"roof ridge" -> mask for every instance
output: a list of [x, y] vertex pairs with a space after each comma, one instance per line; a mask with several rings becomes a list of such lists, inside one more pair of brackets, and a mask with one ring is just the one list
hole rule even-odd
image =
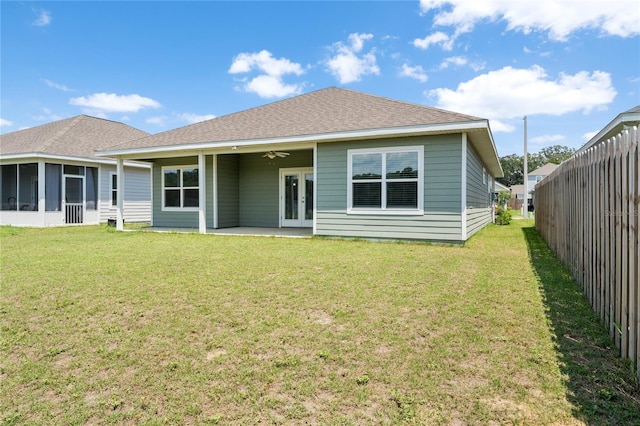
[[72, 128], [76, 126], [84, 115], [79, 115], [72, 117], [68, 118], [69, 122], [69, 125], [63, 127], [57, 134], [52, 137], [46, 142], [43, 145], [41, 152], [46, 152], [51, 145], [58, 140], [66, 133]]
[[390, 98], [385, 96], [377, 95], [365, 92], [362, 92], [351, 89], [345, 88], [329, 87], [334, 88], [341, 90], [347, 91], [361, 95], [364, 95], [382, 99], [392, 102], [401, 103], [406, 105], [413, 106], [430, 109], [438, 111], [449, 114], [453, 114], [461, 117], [465, 117], [476, 120], [486, 120], [486, 119], [479, 117], [461, 113], [436, 107], [403, 100]]

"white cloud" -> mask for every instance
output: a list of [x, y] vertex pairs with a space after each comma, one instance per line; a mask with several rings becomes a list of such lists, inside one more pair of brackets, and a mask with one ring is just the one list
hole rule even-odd
[[353, 33], [349, 35], [349, 45], [339, 42], [335, 43], [331, 48], [337, 53], [325, 62], [329, 70], [338, 80], [341, 84], [345, 84], [361, 80], [364, 75], [379, 75], [380, 70], [376, 63], [375, 50], [359, 55], [364, 46], [364, 42], [373, 39], [373, 34], [363, 34]]
[[125, 95], [121, 95], [102, 93], [98, 93], [85, 97], [71, 98], [69, 102], [71, 105], [82, 106], [101, 111], [114, 112], [137, 112], [144, 108], [157, 108], [162, 107], [160, 103], [150, 98], [144, 97], [137, 94]]
[[228, 72], [232, 74], [239, 73], [246, 73], [252, 70], [259, 70], [268, 75], [279, 76], [289, 74], [302, 75], [304, 71], [300, 64], [292, 62], [285, 58], [275, 59], [268, 50], [263, 50], [257, 53], [241, 53], [236, 56]]
[[440, 65], [439, 69], [444, 69], [449, 67], [449, 65], [453, 65], [460, 66], [466, 65], [468, 62], [467, 58], [466, 58], [462, 56], [452, 56], [454, 57], [449, 57], [444, 59]]
[[73, 90], [62, 84], [57, 83], [47, 79], [42, 79], [43, 82], [48, 86], [55, 89], [67, 92], [73, 91]]
[[192, 124], [212, 119], [216, 117], [215, 115], [211, 114], [200, 115], [192, 113], [183, 113], [177, 115], [178, 119], [190, 123], [188, 124]]
[[32, 119], [40, 121], [51, 121], [49, 122], [61, 120], [63, 117], [59, 115], [54, 113], [48, 108], [43, 108], [42, 111], [45, 114], [36, 116], [32, 116]]
[[469, 59], [463, 56], [453, 56], [444, 59], [441, 63], [439, 67], [440, 71], [441, 70], [445, 69], [452, 65], [459, 67], [464, 66], [468, 66], [476, 72], [480, 71], [486, 67], [486, 64], [483, 62], [470, 62]]
[[51, 14], [48, 11], [41, 9], [38, 16], [32, 23], [32, 25], [37, 26], [46, 26], [50, 24], [52, 20]]
[[556, 134], [552, 135], [543, 135], [530, 138], [530, 142], [534, 144], [544, 144], [564, 141], [566, 139], [565, 136], [559, 134]]
[[593, 109], [601, 109], [613, 101], [617, 93], [613, 87], [609, 73], [598, 71], [590, 72], [582, 71], [574, 75], [561, 74], [555, 79], [549, 79], [543, 67], [535, 65], [528, 69], [518, 69], [507, 67], [480, 75], [468, 81], [460, 83], [456, 89], [440, 88], [428, 92], [429, 96], [437, 97], [437, 107], [495, 120], [497, 120], [494, 130], [510, 126], [498, 120], [509, 119], [538, 114], [559, 115], [576, 111], [589, 112]]
[[551, 40], [565, 41], [570, 34], [579, 30], [588, 29], [598, 30], [605, 35], [625, 37], [631, 37], [640, 33], [640, 9], [636, 0], [596, 1], [568, 0], [521, 0], [515, 1], [493, 0], [474, 1], [462, 0], [420, 0], [422, 14], [432, 11], [436, 11], [433, 21], [435, 25], [455, 27], [458, 34], [472, 30], [476, 23], [483, 21], [506, 21], [508, 30], [519, 31], [525, 34], [535, 31], [546, 32]]
[[584, 133], [583, 136], [584, 141], [588, 141], [592, 139], [595, 135], [599, 133], [598, 131], [592, 131], [590, 132]]
[[412, 67], [405, 63], [403, 64], [400, 73], [399, 71], [399, 76], [404, 77], [409, 77], [418, 80], [423, 83], [427, 81], [428, 77], [424, 70], [420, 65]]
[[164, 116], [157, 116], [153, 117], [150, 117], [145, 120], [146, 123], [162, 126], [164, 126], [168, 117]]
[[298, 84], [285, 84], [282, 78], [286, 75], [291, 74], [299, 76], [305, 73], [302, 66], [285, 58], [281, 58], [277, 59], [273, 57], [272, 53], [266, 50], [255, 53], [241, 53], [234, 57], [232, 64], [228, 71], [231, 74], [235, 74], [248, 73], [254, 71], [260, 72], [261, 74], [249, 80], [243, 79], [243, 90], [249, 92], [255, 93], [264, 98], [283, 97], [300, 93], [304, 87], [304, 83]]
[[10, 121], [2, 118], [0, 118], [0, 127], [8, 127], [13, 125], [14, 124]]
[[451, 37], [443, 32], [436, 32], [426, 37], [421, 39], [414, 39], [412, 44], [416, 47], [424, 50], [428, 49], [432, 45], [439, 45], [444, 50], [448, 51], [452, 50], [455, 37]]
[[492, 132], [507, 132], [507, 133], [515, 131], [516, 127], [512, 125], [496, 119], [491, 119], [490, 122], [490, 126], [492, 130]]

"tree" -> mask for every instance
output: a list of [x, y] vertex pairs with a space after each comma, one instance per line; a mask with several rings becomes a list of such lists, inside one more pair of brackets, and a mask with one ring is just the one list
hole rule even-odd
[[[528, 173], [550, 162], [558, 164], [572, 156], [575, 150], [565, 146], [556, 145], [542, 148], [539, 153], [528, 153], [527, 160], [527, 165]], [[508, 187], [518, 184], [523, 184], [524, 180], [524, 156], [520, 156], [516, 154], [511, 154], [500, 158], [500, 162], [505, 176], [496, 180]]]
[[500, 158], [500, 162], [504, 173], [504, 177], [497, 179], [500, 183], [508, 187], [518, 184], [523, 184], [523, 157], [515, 154], [511, 154]]
[[550, 147], [542, 148], [539, 153], [544, 157], [545, 163], [552, 163], [559, 164], [573, 155], [575, 151], [574, 149], [566, 146], [555, 145]]

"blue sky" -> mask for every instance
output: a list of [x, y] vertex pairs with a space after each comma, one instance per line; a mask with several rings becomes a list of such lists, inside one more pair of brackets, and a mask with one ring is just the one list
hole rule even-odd
[[619, 113], [640, 104], [640, 7], [637, 0], [529, 0], [511, 1], [425, 0], [421, 1], [173, 2], [0, 2], [0, 132], [6, 133], [81, 114], [121, 121], [152, 134], [331, 86], [336, 86], [490, 119], [499, 156], [523, 152], [523, 116], [528, 115], [529, 152], [557, 144], [578, 148]]

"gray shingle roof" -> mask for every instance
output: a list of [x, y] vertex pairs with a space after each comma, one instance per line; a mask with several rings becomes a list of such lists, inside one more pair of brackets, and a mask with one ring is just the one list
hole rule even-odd
[[74, 117], [6, 134], [0, 136], [0, 154], [4, 155], [32, 153], [36, 154], [70, 156], [75, 157], [96, 158], [94, 152], [123, 142], [141, 138], [150, 134], [122, 123], [84, 115]]
[[171, 146], [175, 145], [291, 137], [375, 129], [396, 128], [421, 125], [455, 123], [481, 120], [480, 118], [390, 99], [340, 88], [327, 88], [298, 96], [157, 134], [141, 139], [122, 143], [110, 148], [117, 150]]
[[540, 167], [539, 168], [528, 173], [529, 175], [540, 176], [547, 176], [553, 172], [558, 166], [557, 164], [553, 163], [546, 163], [546, 164]]

